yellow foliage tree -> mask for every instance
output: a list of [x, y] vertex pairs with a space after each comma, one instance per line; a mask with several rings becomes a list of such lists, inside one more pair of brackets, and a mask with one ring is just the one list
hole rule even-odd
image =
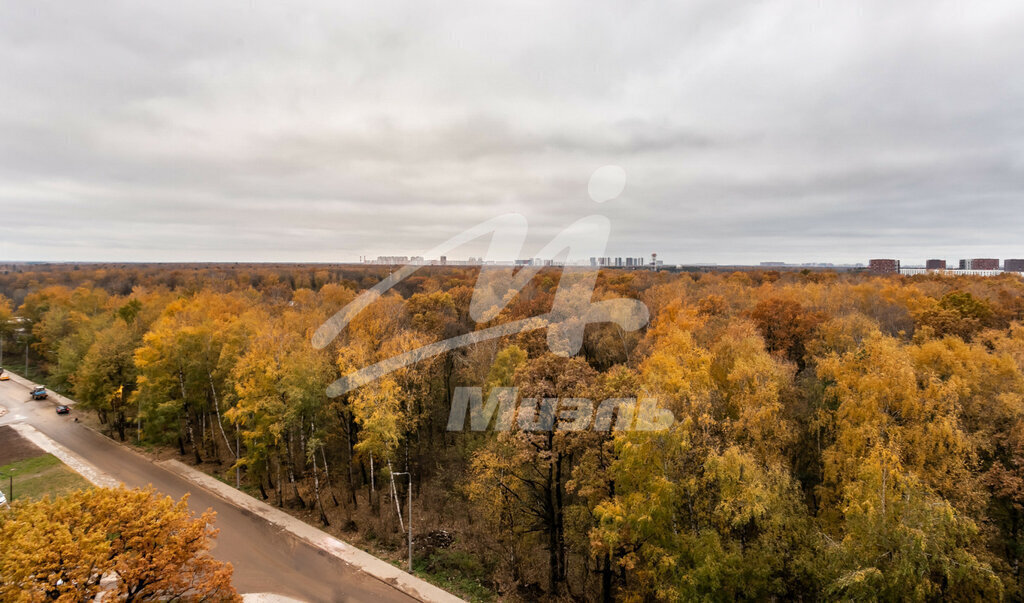
[[187, 507], [187, 495], [177, 502], [150, 489], [145, 490], [120, 488], [77, 491], [67, 496], [14, 506], [12, 512], [0, 514], [0, 600], [13, 602], [59, 601], [64, 602], [91, 600], [103, 589], [101, 582], [105, 577], [113, 578], [112, 593], [122, 601], [161, 600], [190, 601], [241, 601], [231, 584], [232, 566], [214, 559], [208, 551], [218, 531], [212, 527], [216, 514], [209, 510], [196, 518]]

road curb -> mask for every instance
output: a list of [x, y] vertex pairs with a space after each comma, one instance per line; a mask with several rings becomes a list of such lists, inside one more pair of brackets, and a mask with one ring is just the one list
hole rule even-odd
[[[156, 463], [155, 459], [148, 456], [136, 448], [123, 441], [119, 441], [114, 438], [112, 433], [105, 433], [100, 429], [88, 424], [84, 422], [79, 422], [80, 426], [118, 445], [126, 451], [139, 457], [149, 462]], [[46, 400], [39, 402], [50, 402], [53, 406], [64, 405], [74, 408], [79, 402], [47, 389], [49, 396]], [[30, 390], [37, 384], [5, 369], [5, 372], [12, 377], [12, 381]], [[25, 402], [31, 402], [30, 399]]]
[[[10, 376], [12, 381], [30, 390], [37, 385], [42, 385], [31, 381], [15, 373], [9, 369], [4, 369], [4, 372]], [[78, 403], [48, 388], [47, 389], [48, 399], [54, 400], [61, 405], [73, 406]]]
[[23, 423], [12, 423], [8, 425], [21, 435], [44, 451], [56, 457], [66, 465], [91, 483], [98, 487], [111, 488], [118, 487], [120, 482], [56, 442], [30, 425]]
[[[153, 464], [169, 471], [245, 512], [255, 515], [319, 550], [388, 585], [418, 600], [431, 603], [451, 603], [464, 601], [454, 595], [390, 564], [368, 553], [259, 500], [177, 460], [156, 461], [125, 445], [121, 444], [83, 423], [82, 426]], [[120, 483], [80, 458], [29, 425], [12, 423], [33, 434], [29, 439], [73, 468], [94, 484], [104, 487], [116, 487]], [[16, 383], [27, 388], [34, 387], [34, 383], [10, 371], [6, 371]], [[73, 406], [76, 402], [51, 391], [50, 395], [57, 403]], [[78, 470], [78, 466], [93, 472], [92, 477]]]
[[463, 600], [360, 549], [330, 535], [284, 512], [222, 482], [177, 460], [166, 460], [155, 463], [236, 506], [255, 515], [303, 540], [312, 546], [419, 600], [427, 602], [459, 602]]

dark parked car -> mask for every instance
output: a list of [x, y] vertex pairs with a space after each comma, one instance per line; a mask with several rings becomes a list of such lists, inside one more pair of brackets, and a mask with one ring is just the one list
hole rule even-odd
[[35, 400], [45, 399], [49, 396], [44, 386], [37, 386], [32, 390], [31, 395], [32, 399]]
[[70, 407], [65, 405], [61, 405], [56, 407], [56, 413], [61, 415], [70, 413]]

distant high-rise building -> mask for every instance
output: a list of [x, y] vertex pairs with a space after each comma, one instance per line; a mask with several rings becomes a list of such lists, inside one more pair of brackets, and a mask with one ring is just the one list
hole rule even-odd
[[946, 260], [936, 259], [929, 259], [926, 263], [926, 269], [931, 270], [944, 270], [947, 268], [947, 264]]
[[1008, 259], [1004, 261], [1004, 270], [1007, 272], [1013, 272], [1024, 273], [1024, 259]]
[[900, 269], [900, 261], [895, 259], [871, 259], [869, 262], [869, 269], [873, 272], [883, 274], [899, 273]]
[[975, 258], [973, 259], [960, 260], [960, 270], [1000, 270], [1000, 260], [993, 258]]
[[378, 256], [376, 262], [377, 264], [394, 265], [405, 264], [409, 263], [409, 258], [406, 256]]

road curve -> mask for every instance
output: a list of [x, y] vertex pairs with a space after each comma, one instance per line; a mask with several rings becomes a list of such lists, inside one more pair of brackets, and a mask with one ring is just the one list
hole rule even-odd
[[25, 387], [13, 381], [0, 382], [0, 405], [9, 411], [0, 418], [0, 424], [27, 423], [106, 473], [132, 487], [144, 487], [151, 484], [158, 490], [177, 499], [190, 492], [189, 505], [197, 513], [211, 507], [217, 514], [216, 526], [221, 530], [212, 553], [217, 558], [234, 565], [234, 584], [240, 593], [277, 593], [312, 603], [335, 601], [415, 601], [411, 597], [302, 541], [263, 520], [201, 489], [143, 457], [74, 421], [68, 416], [56, 415], [53, 402], [31, 401]]

